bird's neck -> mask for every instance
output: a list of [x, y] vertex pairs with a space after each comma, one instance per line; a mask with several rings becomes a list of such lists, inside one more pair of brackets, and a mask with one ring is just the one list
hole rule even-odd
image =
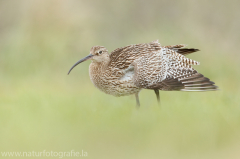
[[106, 61], [99, 62], [95, 61], [92, 61], [91, 65], [90, 63], [90, 69], [89, 67], [90, 74], [95, 75], [100, 75], [105, 72], [105, 71], [108, 67], [110, 60], [106, 60]]
[[106, 73], [108, 69], [108, 63], [110, 62], [92, 62], [89, 67], [89, 72], [90, 78], [92, 82], [95, 86], [96, 87], [101, 90], [103, 90], [104, 82], [105, 80], [106, 82], [106, 76], [105, 72]]

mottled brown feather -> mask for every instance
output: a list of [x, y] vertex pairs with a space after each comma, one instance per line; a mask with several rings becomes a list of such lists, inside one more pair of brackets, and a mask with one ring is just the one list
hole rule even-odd
[[[95, 86], [105, 93], [114, 95], [115, 96], [120, 96], [138, 93], [141, 89], [167, 90], [190, 91], [201, 91], [216, 90], [217, 86], [207, 78], [192, 68], [192, 65], [199, 65], [199, 62], [195, 61], [184, 56], [185, 55], [198, 51], [198, 49], [184, 48], [187, 45], [180, 45], [162, 46], [156, 41], [152, 41], [154, 42], [130, 45], [116, 49], [109, 54], [98, 55], [98, 51], [103, 49], [103, 52], [107, 52], [106, 48], [99, 46], [94, 47], [91, 49], [91, 53], [97, 56], [90, 66], [90, 77]], [[105, 61], [100, 57], [105, 56]]]

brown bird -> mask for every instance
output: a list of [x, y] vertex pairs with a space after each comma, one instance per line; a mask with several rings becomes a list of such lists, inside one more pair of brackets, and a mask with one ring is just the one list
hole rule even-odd
[[199, 65], [200, 63], [184, 56], [200, 50], [197, 49], [190, 48], [183, 48], [187, 45], [181, 45], [161, 46], [157, 39], [155, 41], [148, 43], [136, 44], [116, 49], [109, 54], [107, 49], [102, 46], [95, 46], [90, 49], [90, 54], [73, 65], [67, 74], [69, 74], [73, 68], [82, 62], [91, 59], [92, 61], [89, 68], [89, 72], [90, 78], [95, 87], [108, 94], [116, 96], [122, 96], [135, 94], [137, 106], [140, 106], [138, 94], [143, 89], [153, 89], [159, 103], [160, 99], [159, 90], [170, 91], [208, 91], [217, 90], [218, 87], [214, 85], [214, 83], [191, 67], [194, 65]]

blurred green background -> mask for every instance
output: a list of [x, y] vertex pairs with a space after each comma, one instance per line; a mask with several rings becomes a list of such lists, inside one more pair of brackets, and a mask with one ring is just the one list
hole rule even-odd
[[[235, 159], [240, 158], [240, 88], [239, 84], [240, 74], [239, 67], [240, 21], [239, 0], [226, 1], [222, 0], [184, 0], [180, 1], [164, 0], [159, 1], [153, 0], [123, 0], [119, 1], [103, 0], [95, 1], [77, 0], [0, 0], [0, 151], [44, 151], [86, 151], [89, 158], [143, 159], [147, 158], [184, 159], [188, 158], [193, 159]], [[194, 67], [217, 84], [221, 91], [209, 92], [161, 92], [161, 109], [157, 106], [157, 101], [153, 91], [143, 90], [140, 94], [141, 109], [135, 110], [135, 98], [131, 96], [117, 98], [103, 93], [94, 87], [89, 78], [88, 72], [89, 60], [76, 67], [68, 77], [67, 72], [75, 62], [89, 54], [90, 48], [95, 45], [103, 45], [110, 51], [125, 45], [149, 42], [158, 39], [162, 45], [187, 44], [189, 48], [197, 48], [202, 50], [187, 57], [199, 61], [202, 65]]]

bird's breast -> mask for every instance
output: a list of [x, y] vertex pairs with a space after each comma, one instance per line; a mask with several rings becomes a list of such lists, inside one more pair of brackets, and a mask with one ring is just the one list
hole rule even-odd
[[95, 87], [96, 87], [100, 90], [108, 94], [110, 94], [116, 96], [121, 96], [133, 94], [140, 91], [141, 89], [136, 86], [135, 85], [133, 81], [133, 72], [128, 72], [124, 74], [123, 73], [121, 70], [113, 69], [101, 69], [100, 67], [96, 67], [94, 64], [90, 64], [89, 72], [90, 78]]

